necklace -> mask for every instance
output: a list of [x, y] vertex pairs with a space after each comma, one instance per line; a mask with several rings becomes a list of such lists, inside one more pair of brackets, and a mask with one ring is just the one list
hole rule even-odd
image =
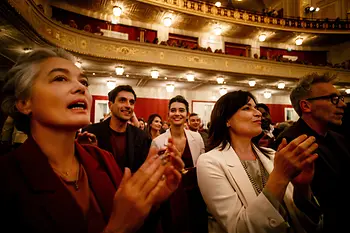
[[[78, 185], [80, 169], [80, 164], [78, 161], [78, 168], [76, 172], [76, 176], [75, 180], [71, 181], [68, 181], [67, 179], [72, 173], [73, 167], [66, 171], [61, 171], [56, 168], [55, 167], [51, 165], [51, 166], [56, 173], [66, 182], [72, 183], [74, 186], [75, 190], [79, 190], [79, 185]], [[73, 159], [73, 164], [75, 161], [75, 156]]]
[[[248, 171], [248, 167], [246, 163], [244, 161], [240, 160], [243, 167], [248, 177], [254, 188], [257, 195], [261, 193], [262, 189], [265, 187], [267, 180], [268, 175], [266, 170], [262, 164], [262, 163], [257, 155], [256, 156], [257, 161], [258, 159], [258, 163], [260, 172], [261, 173], [257, 175], [260, 176], [262, 185], [259, 185], [256, 180], [252, 177], [252, 174]], [[255, 154], [255, 151], [254, 152]]]

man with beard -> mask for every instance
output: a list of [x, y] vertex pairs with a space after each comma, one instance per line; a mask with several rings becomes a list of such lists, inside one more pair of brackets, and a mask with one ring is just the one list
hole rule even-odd
[[130, 85], [119, 85], [108, 93], [109, 100], [108, 105], [111, 112], [111, 116], [102, 122], [90, 125], [83, 129], [82, 132], [86, 131], [95, 135], [97, 139], [97, 144], [100, 148], [108, 151], [112, 153], [122, 172], [126, 166], [131, 169], [131, 172], [135, 172], [140, 167], [147, 157], [151, 141], [145, 132], [136, 127], [131, 124], [128, 124], [128, 121], [132, 121], [132, 117], [134, 117], [134, 108], [136, 100], [136, 94]]
[[[333, 125], [342, 126], [342, 120], [346, 106], [344, 98], [337, 89], [333, 86], [336, 76], [330, 76], [328, 73], [320, 75], [316, 73], [312, 73], [300, 79], [299, 83], [292, 91], [290, 95], [291, 102], [295, 110], [300, 117], [298, 121], [281, 133], [277, 138], [274, 147], [276, 149], [284, 138], [289, 142], [295, 138], [303, 134], [315, 137], [318, 147], [315, 152], [319, 155], [315, 162], [315, 172], [311, 185], [311, 189], [318, 201], [321, 209], [324, 215], [323, 233], [327, 232], [342, 232], [345, 227], [347, 228], [349, 215], [343, 212], [350, 209], [350, 203], [348, 200], [348, 190], [347, 185], [349, 181], [349, 174], [350, 154], [343, 136], [331, 130]], [[305, 202], [305, 206], [309, 205]]]

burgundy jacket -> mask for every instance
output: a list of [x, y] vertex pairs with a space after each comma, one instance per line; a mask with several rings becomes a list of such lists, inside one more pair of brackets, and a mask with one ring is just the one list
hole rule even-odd
[[[87, 223], [80, 208], [70, 193], [54, 172], [48, 162], [47, 158], [36, 143], [33, 138], [29, 137], [24, 144], [14, 151], [7, 155], [0, 158], [0, 232], [4, 232], [8, 233], [17, 232], [56, 233], [73, 233], [88, 232]], [[83, 166], [88, 177], [90, 187], [102, 212], [104, 219], [107, 225], [112, 209], [113, 203], [113, 198], [122, 178], [122, 174], [113, 157], [109, 152], [102, 150], [97, 147], [89, 145], [82, 145], [75, 143], [76, 155]], [[102, 231], [101, 227], [96, 227], [95, 231], [97, 233]]]

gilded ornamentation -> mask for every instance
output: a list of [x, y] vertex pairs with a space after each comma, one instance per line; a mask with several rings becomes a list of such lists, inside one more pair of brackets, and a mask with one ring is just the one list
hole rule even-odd
[[275, 24], [276, 25], [278, 21], [277, 20], [276, 18], [273, 18], [273, 22], [272, 20], [273, 24]]
[[196, 56], [184, 56], [184, 60], [187, 62], [190, 62], [198, 64], [202, 64], [207, 65], [209, 64], [208, 59], [203, 58]]
[[164, 60], [164, 56], [165, 58], [164, 53], [165, 52], [160, 52], [160, 59], [163, 60]]
[[261, 16], [258, 16], [258, 21], [260, 24], [261, 20]]
[[235, 19], [239, 19], [240, 17], [240, 13], [236, 10], [234, 13], [234, 17]]
[[281, 19], [280, 22], [281, 25], [284, 26], [285, 26], [286, 23], [284, 19]]
[[86, 40], [85, 41], [84, 39], [80, 41], [80, 46], [82, 49], [86, 49], [87, 48], [87, 44], [88, 44]]
[[252, 20], [254, 23], [255, 19], [256, 19], [254, 15], [252, 15]]
[[243, 14], [243, 18], [246, 22], [249, 18], [249, 15], [246, 13]]
[[268, 24], [269, 22], [270, 24], [270, 18], [268, 17], [264, 17], [264, 22]]

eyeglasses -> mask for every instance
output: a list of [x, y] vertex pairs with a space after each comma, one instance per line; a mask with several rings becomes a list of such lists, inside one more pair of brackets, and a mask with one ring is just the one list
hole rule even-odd
[[336, 105], [338, 104], [340, 100], [344, 102], [344, 96], [340, 95], [333, 94], [329, 95], [316, 97], [308, 98], [305, 100], [314, 100], [325, 99], [329, 99], [332, 103], [332, 104]]

